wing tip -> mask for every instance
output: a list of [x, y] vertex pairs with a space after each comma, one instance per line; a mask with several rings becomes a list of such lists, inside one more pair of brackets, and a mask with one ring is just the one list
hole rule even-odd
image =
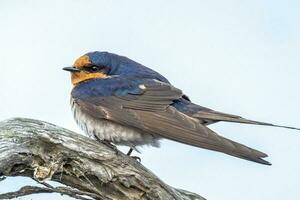
[[261, 154], [256, 156], [255, 157], [251, 156], [252, 157], [243, 155], [241, 156], [237, 156], [239, 157], [246, 160], [255, 162], [261, 164], [270, 166], [273, 164], [268, 161], [264, 159], [262, 159], [268, 157], [268, 155], [264, 153]]
[[[270, 166], [273, 164], [268, 161], [261, 158], [258, 158], [257, 161], [258, 163]], [[256, 161], [255, 160], [255, 162], [256, 162]]]

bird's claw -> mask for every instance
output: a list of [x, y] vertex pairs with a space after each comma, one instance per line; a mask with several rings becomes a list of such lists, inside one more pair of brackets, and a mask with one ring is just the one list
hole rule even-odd
[[103, 140], [102, 143], [104, 144], [115, 151], [116, 153], [117, 155], [119, 151], [116, 146], [109, 142], [105, 140]]
[[137, 156], [129, 156], [139, 162], [141, 162], [141, 158]]
[[139, 162], [141, 162], [141, 158], [136, 156], [131, 156], [131, 153], [134, 152], [132, 151], [137, 149], [134, 147], [130, 147], [130, 148], [126, 155], [129, 156]]

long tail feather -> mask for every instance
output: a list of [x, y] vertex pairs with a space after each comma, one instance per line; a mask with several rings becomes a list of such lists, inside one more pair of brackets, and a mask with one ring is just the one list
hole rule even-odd
[[195, 114], [194, 113], [194, 117], [204, 120], [210, 120], [215, 122], [220, 121], [232, 122], [237, 123], [241, 123], [259, 125], [270, 126], [274, 127], [285, 128], [289, 129], [300, 130], [300, 128], [287, 126], [274, 124], [270, 123], [262, 122], [251, 120], [246, 119], [239, 116], [229, 114], [213, 111], [205, 111], [203, 112], [199, 112]]

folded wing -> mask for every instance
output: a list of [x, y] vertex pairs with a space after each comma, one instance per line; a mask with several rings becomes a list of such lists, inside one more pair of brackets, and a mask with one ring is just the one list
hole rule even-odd
[[[109, 120], [128, 126], [137, 128], [148, 133], [158, 135], [162, 137], [198, 147], [221, 152], [244, 159], [269, 165], [270, 163], [262, 159], [268, 155], [261, 152], [220, 136], [216, 133], [200, 123], [197, 116], [193, 117], [179, 111], [172, 105], [174, 101], [182, 97], [182, 92], [178, 89], [166, 83], [153, 80], [148, 80], [142, 83], [133, 82], [126, 91], [128, 92], [120, 94], [121, 93], [102, 96], [97, 95], [102, 92], [94, 92], [98, 89], [101, 90], [104, 86], [95, 87], [93, 93], [83, 98], [75, 92], [72, 95], [76, 102], [87, 112], [94, 117]], [[215, 116], [205, 114], [198, 117], [216, 120], [223, 120]]]

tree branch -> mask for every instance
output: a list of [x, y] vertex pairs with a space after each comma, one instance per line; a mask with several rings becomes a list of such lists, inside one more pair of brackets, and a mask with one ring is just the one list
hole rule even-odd
[[73, 188], [63, 187], [59, 187], [51, 188], [45, 187], [27, 186], [22, 187], [22, 188], [15, 192], [10, 192], [2, 194], [0, 194], [0, 199], [11, 199], [15, 198], [32, 194], [47, 193], [58, 193], [62, 194], [67, 195], [76, 199], [85, 200], [91, 200], [91, 198], [84, 197], [83, 195], [92, 197], [97, 198], [97, 196], [96, 196], [91, 193], [87, 193], [72, 189]]
[[172, 188], [164, 183], [157, 177], [138, 162], [130, 157], [115, 149], [86, 137], [49, 123], [36, 120], [20, 118], [14, 118], [0, 123], [0, 176], [23, 176], [30, 177], [41, 182], [49, 180], [55, 181], [70, 187], [51, 187], [45, 183], [43, 187], [25, 186], [18, 191], [0, 195], [0, 199], [17, 197], [35, 193], [50, 193], [54, 192], [64, 194], [81, 199], [98, 199], [109, 200], [120, 199], [167, 200], [171, 199], [180, 200], [201, 200], [205, 199], [196, 194], [182, 190]]

